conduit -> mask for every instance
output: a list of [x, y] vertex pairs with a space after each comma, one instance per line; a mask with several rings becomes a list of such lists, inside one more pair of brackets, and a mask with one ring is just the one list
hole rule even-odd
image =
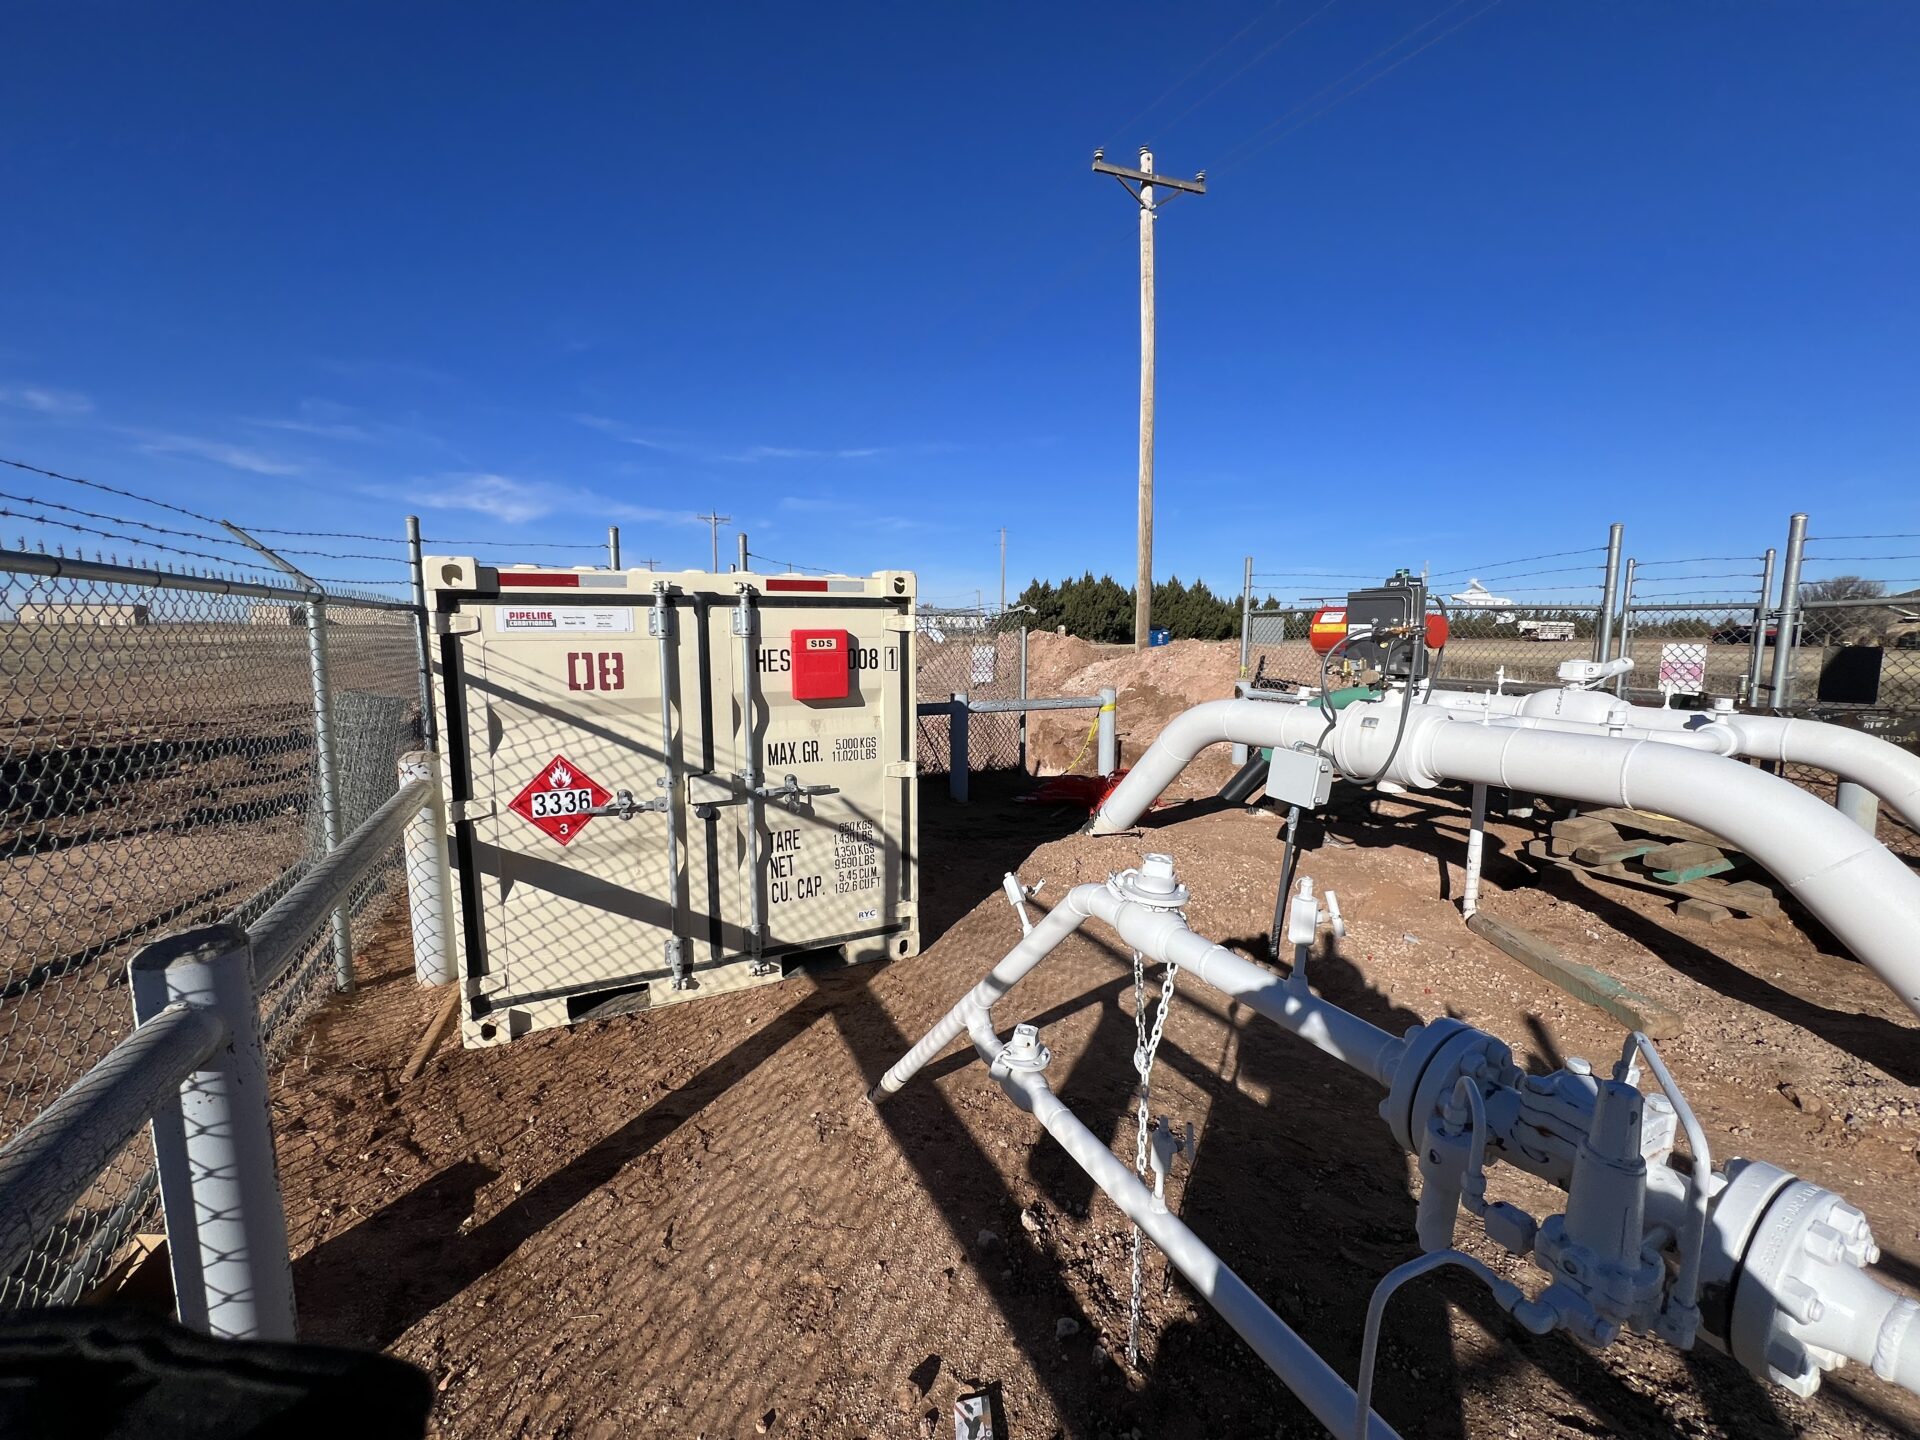
[[[1384, 779], [1408, 788], [1430, 789], [1444, 781], [1482, 783], [1589, 804], [1653, 810], [1687, 821], [1722, 837], [1763, 866], [1886, 983], [1909, 1009], [1920, 1015], [1920, 876], [1842, 814], [1792, 783], [1716, 754], [1696, 752], [1648, 732], [1564, 733], [1525, 723], [1548, 717], [1468, 716], [1453, 708], [1415, 703]], [[1172, 721], [1093, 818], [1091, 833], [1110, 834], [1131, 827], [1200, 749], [1224, 741], [1271, 747], [1320, 741], [1347, 773], [1369, 774], [1386, 763], [1408, 696], [1400, 690], [1379, 701], [1350, 705], [1340, 712], [1330, 733], [1318, 712], [1242, 700], [1208, 701]]]

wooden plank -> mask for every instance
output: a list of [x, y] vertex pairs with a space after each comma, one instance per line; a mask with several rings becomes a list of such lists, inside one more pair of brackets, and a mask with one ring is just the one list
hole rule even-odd
[[1551, 842], [1554, 853], [1562, 855], [1570, 854], [1584, 846], [1618, 843], [1622, 837], [1613, 825], [1589, 816], [1581, 816], [1555, 821], [1550, 827]]
[[1678, 917], [1703, 921], [1709, 924], [1718, 924], [1732, 917], [1730, 909], [1715, 902], [1695, 897], [1687, 897], [1677, 902], [1675, 912]]
[[1692, 841], [1725, 848], [1725, 842], [1707, 831], [1670, 817], [1616, 807], [1608, 807], [1587, 812], [1583, 817], [1603, 821], [1623, 830], [1635, 830], [1677, 841]]
[[1557, 947], [1535, 935], [1481, 912], [1468, 919], [1468, 927], [1494, 946], [1582, 1002], [1599, 1009], [1632, 1030], [1640, 1030], [1655, 1039], [1668, 1039], [1684, 1028], [1680, 1017], [1655, 1001], [1638, 994], [1613, 977], [1597, 969], [1566, 958]]
[[1580, 875], [1593, 876], [1665, 896], [1695, 895], [1724, 905], [1738, 914], [1774, 918], [1783, 913], [1778, 901], [1767, 888], [1754, 881], [1726, 882], [1706, 878], [1681, 886], [1663, 882], [1646, 873], [1630, 871], [1623, 863], [1599, 867], [1580, 864], [1572, 859], [1554, 856], [1545, 840], [1537, 839], [1525, 845], [1524, 852], [1528, 857]]
[[1734, 869], [1737, 862], [1730, 858], [1718, 847], [1695, 841], [1683, 841], [1648, 850], [1643, 857], [1643, 864], [1656, 878], [1671, 884], [1684, 884]]
[[1573, 859], [1584, 865], [1600, 866], [1617, 865], [1627, 860], [1637, 858], [1658, 847], [1658, 842], [1647, 840], [1635, 840], [1606, 844], [1581, 846], [1573, 852]]

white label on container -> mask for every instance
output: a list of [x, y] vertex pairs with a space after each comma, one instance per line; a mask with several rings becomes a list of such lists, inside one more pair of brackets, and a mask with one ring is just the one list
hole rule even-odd
[[514, 605], [498, 607], [498, 628], [504, 632], [543, 632], [547, 633], [582, 632], [600, 633], [633, 632], [635, 611], [627, 607], [594, 607], [555, 605]]

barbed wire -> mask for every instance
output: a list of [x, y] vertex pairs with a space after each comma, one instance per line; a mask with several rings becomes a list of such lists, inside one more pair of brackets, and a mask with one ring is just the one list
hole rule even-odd
[[0, 499], [37, 506], [108, 523], [128, 525], [154, 533], [227, 545], [242, 549], [248, 548], [239, 541], [230, 537], [210, 535], [150, 524], [133, 518], [91, 511], [38, 497], [0, 490]]
[[1486, 575], [1513, 565], [1528, 564], [1546, 560], [1605, 553], [1605, 547], [1586, 547], [1571, 551], [1553, 552], [1532, 556], [1492, 562], [1480, 565], [1460, 567], [1454, 570], [1430, 574], [1428, 579], [1439, 579], [1459, 575]]
[[221, 523], [217, 518], [168, 502], [157, 500], [139, 493], [81, 477], [48, 469], [10, 458], [0, 457], [0, 463], [21, 470], [48, 478], [108, 493], [183, 515], [209, 525], [217, 526]]
[[749, 550], [748, 555], [750, 559], [762, 560], [797, 573], [809, 573], [825, 575], [836, 573], [832, 569], [803, 565]]
[[1839, 556], [1826, 556], [1802, 555], [1803, 563], [1821, 563], [1826, 564], [1855, 563], [1863, 561], [1900, 561], [1920, 559], [1920, 554], [1900, 554], [1894, 555]]
[[264, 572], [264, 567], [233, 557], [188, 549], [149, 539], [61, 520], [42, 514], [32, 514], [0, 506], [0, 517], [19, 519], [51, 527], [118, 541], [145, 549], [158, 550], [191, 558], [208, 561], [231, 568]]
[[410, 563], [407, 557], [347, 552], [336, 552], [287, 547], [273, 547], [276, 554], [319, 558], [353, 560], [364, 560], [401, 565], [406, 565]]
[[1733, 562], [1738, 561], [1758, 561], [1760, 557], [1743, 555], [1719, 556], [1685, 557], [1676, 559], [1660, 560], [1635, 561], [1639, 570], [1685, 564]]

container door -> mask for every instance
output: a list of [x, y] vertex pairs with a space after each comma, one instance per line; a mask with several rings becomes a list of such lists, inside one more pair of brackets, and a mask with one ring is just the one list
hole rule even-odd
[[[885, 774], [902, 743], [887, 696], [899, 690], [902, 634], [882, 630], [885, 611], [877, 608], [800, 611], [762, 610], [758, 668], [762, 784], [832, 787], [832, 792], [786, 803], [771, 798], [764, 804], [760, 875], [769, 949], [817, 946], [884, 931], [894, 925], [901, 849], [901, 781]], [[794, 699], [791, 631], [843, 630], [848, 641], [849, 682], [845, 699], [808, 702]], [[742, 882], [755, 883], [747, 870], [742, 813]]]
[[611, 606], [569, 617], [580, 629], [522, 635], [495, 630], [501, 611], [487, 612], [474, 659], [469, 705], [476, 715], [475, 781], [488, 785], [495, 811], [475, 828], [487, 851], [480, 857], [492, 991], [528, 998], [663, 976], [680, 877], [667, 874], [667, 815], [647, 810], [628, 818], [588, 813], [626, 791], [641, 804], [663, 795], [658, 665], [644, 607]]

